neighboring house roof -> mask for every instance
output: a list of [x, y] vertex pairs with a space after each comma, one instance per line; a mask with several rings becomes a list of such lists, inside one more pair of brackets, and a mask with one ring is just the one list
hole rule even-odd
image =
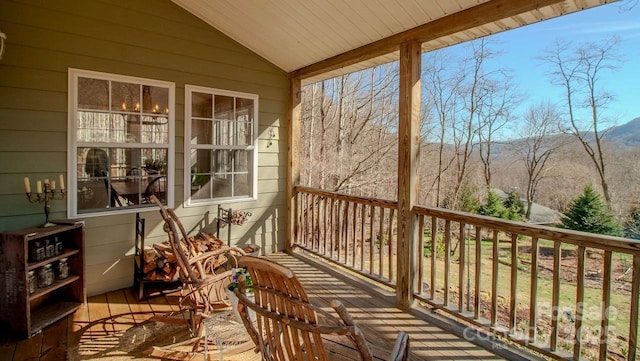
[[289, 73], [317, 64], [324, 66], [333, 63], [334, 67], [328, 72], [324, 69], [316, 73], [306, 71], [305, 82], [316, 81], [377, 65], [398, 59], [398, 44], [410, 39], [415, 39], [423, 43], [422, 51], [429, 51], [603, 4], [612, 1], [602, 0], [479, 0], [325, 0], [215, 0], [172, 0], [172, 1], [222, 32]]
[[[527, 223], [536, 224], [540, 224], [555, 225], [559, 223], [563, 213], [550, 208], [534, 202], [532, 205], [530, 218]], [[491, 189], [502, 199], [504, 200], [508, 198], [508, 194], [500, 189], [495, 188]], [[521, 198], [520, 199], [526, 207], [528, 202], [525, 199]]]

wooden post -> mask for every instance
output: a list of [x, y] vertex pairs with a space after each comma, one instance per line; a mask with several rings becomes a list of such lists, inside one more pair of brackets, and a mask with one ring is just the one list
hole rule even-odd
[[290, 106], [288, 144], [288, 159], [287, 196], [287, 225], [288, 239], [285, 246], [287, 252], [291, 251], [298, 235], [298, 227], [299, 229], [296, 201], [296, 196], [294, 192], [293, 187], [300, 184], [300, 150], [301, 128], [301, 115], [302, 111], [301, 96], [301, 81], [298, 77], [290, 80]]
[[413, 302], [414, 283], [413, 278], [417, 270], [415, 253], [417, 222], [412, 215], [411, 210], [417, 198], [418, 191], [416, 186], [417, 164], [419, 149], [420, 106], [421, 86], [421, 43], [416, 41], [408, 41], [400, 45], [400, 62], [399, 105], [398, 174], [397, 263], [396, 302], [400, 308], [408, 308]]

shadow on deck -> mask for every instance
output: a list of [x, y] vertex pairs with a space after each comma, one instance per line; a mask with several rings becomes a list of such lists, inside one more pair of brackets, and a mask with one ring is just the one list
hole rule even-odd
[[[427, 321], [429, 311], [404, 312], [394, 306], [395, 297], [392, 291], [337, 270], [332, 266], [301, 255], [273, 254], [270, 258], [292, 269], [301, 281], [313, 303], [328, 310], [331, 299], [339, 299], [344, 303], [360, 328], [362, 328], [369, 342], [379, 347], [391, 349], [399, 331], [406, 331], [411, 336], [411, 360], [499, 360], [503, 358], [450, 332], [446, 324]], [[131, 288], [90, 297], [87, 305], [80, 308], [74, 315], [60, 321], [27, 340], [15, 341], [0, 340], [0, 360], [10, 360], [14, 361], [35, 360], [91, 359], [96, 360], [154, 360], [145, 356], [142, 351], [152, 345], [153, 339], [138, 339], [155, 333], [145, 325], [145, 333], [131, 337], [131, 330], [153, 317], [178, 312], [178, 297], [174, 294], [154, 297], [144, 301], [137, 301]], [[175, 337], [171, 330], [164, 337]], [[484, 344], [489, 349], [496, 346], [492, 344]]]

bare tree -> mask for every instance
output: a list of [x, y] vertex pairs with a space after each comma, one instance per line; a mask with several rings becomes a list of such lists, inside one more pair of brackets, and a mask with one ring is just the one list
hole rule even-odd
[[[429, 189], [435, 191], [435, 205], [441, 206], [443, 190], [442, 184], [444, 175], [455, 160], [454, 156], [447, 157], [446, 148], [451, 144], [452, 132], [458, 108], [460, 90], [464, 77], [463, 72], [451, 71], [451, 65], [455, 60], [444, 49], [425, 56], [423, 78], [427, 100], [422, 103], [432, 105], [431, 114], [436, 123], [429, 129], [425, 128], [426, 122], [422, 123], [422, 130], [423, 138], [434, 138], [437, 143], [437, 166], [433, 183]], [[432, 137], [425, 133], [432, 132]]]
[[563, 144], [562, 137], [558, 132], [558, 126], [560, 119], [560, 113], [551, 103], [540, 103], [529, 107], [524, 117], [524, 123], [520, 134], [521, 140], [512, 143], [513, 150], [520, 158], [524, 164], [526, 171], [526, 198], [527, 202], [525, 215], [526, 219], [530, 219], [532, 206], [536, 198], [536, 194], [540, 183], [546, 176], [548, 169], [549, 171], [548, 162], [550, 159]]
[[396, 107], [397, 68], [392, 65], [384, 65], [378, 67], [328, 80], [307, 86], [303, 90], [303, 104], [305, 115], [303, 119], [303, 142], [305, 146], [302, 151], [304, 170], [305, 184], [331, 190], [349, 193], [356, 191], [363, 195], [388, 196], [378, 193], [377, 185], [395, 176], [378, 167], [396, 143], [394, 137]]
[[[554, 85], [563, 86], [570, 127], [566, 130], [578, 139], [591, 160], [598, 174], [601, 188], [607, 204], [611, 207], [611, 196], [607, 179], [605, 155], [602, 142], [605, 118], [603, 112], [612, 99], [612, 95], [601, 88], [602, 76], [608, 71], [615, 70], [620, 61], [615, 51], [619, 41], [617, 37], [612, 37], [601, 43], [587, 43], [575, 46], [557, 40], [552, 47], [540, 58], [545, 62], [552, 65], [554, 70], [550, 74]], [[583, 109], [586, 115], [584, 121], [580, 116]]]

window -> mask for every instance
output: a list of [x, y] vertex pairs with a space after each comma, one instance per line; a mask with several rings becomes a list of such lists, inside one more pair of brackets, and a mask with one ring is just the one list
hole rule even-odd
[[185, 91], [185, 140], [185, 177], [185, 193], [186, 205], [207, 204], [256, 199], [257, 195], [257, 149], [256, 144], [258, 117], [258, 95], [241, 93], [187, 85]]
[[98, 215], [109, 213], [135, 212], [144, 207], [150, 207], [150, 196], [155, 195], [168, 206], [173, 207], [173, 179], [174, 117], [175, 87], [174, 83], [80, 70], [69, 69], [69, 179], [68, 208], [70, 217]]

